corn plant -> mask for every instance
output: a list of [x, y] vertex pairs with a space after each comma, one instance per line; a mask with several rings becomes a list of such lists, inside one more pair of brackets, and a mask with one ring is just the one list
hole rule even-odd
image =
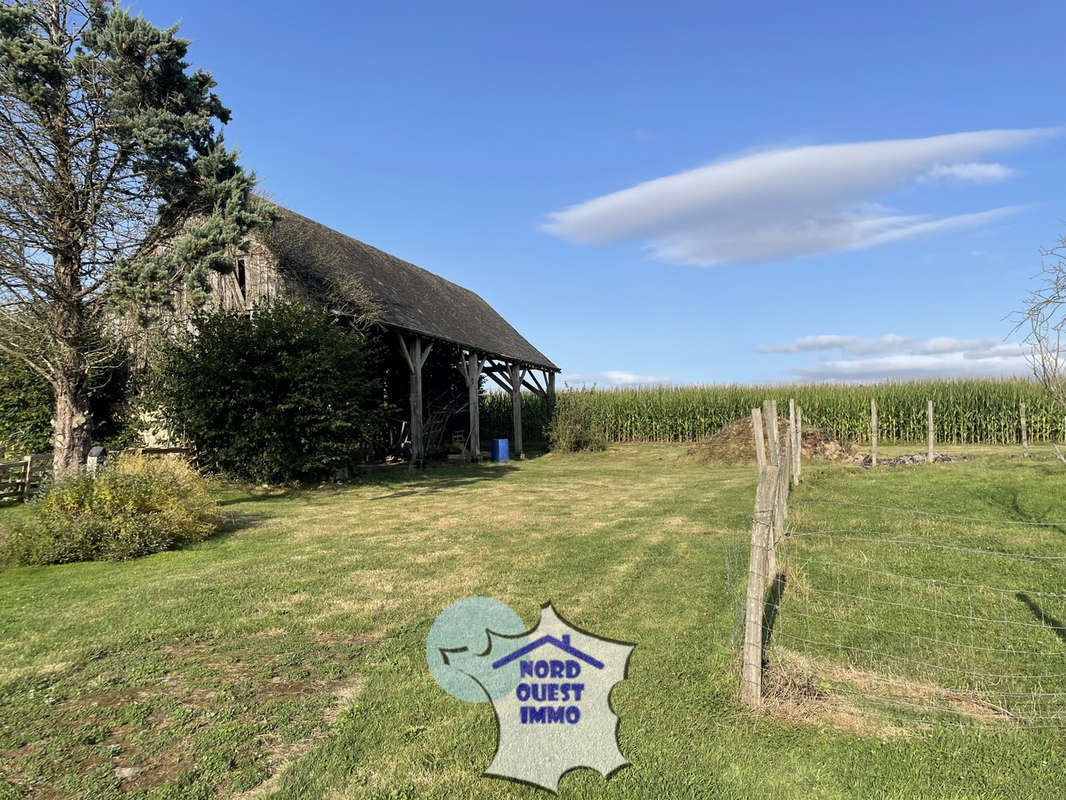
[[[583, 420], [594, 420], [611, 442], [664, 442], [697, 440], [712, 435], [733, 421], [745, 417], [766, 398], [777, 399], [778, 408], [786, 413], [790, 397], [803, 407], [804, 421], [840, 438], [864, 441], [870, 438], [870, 398], [877, 399], [880, 440], [887, 443], [921, 442], [926, 438], [926, 402], [933, 399], [936, 441], [976, 445], [1020, 442], [1019, 403], [1025, 401], [1030, 442], [1061, 442], [1065, 440], [1064, 411], [1036, 381], [1008, 377], [1004, 379], [955, 379], [895, 381], [864, 385], [814, 384], [752, 386], [734, 385], [706, 385], [599, 389], [567, 392], [567, 402], [559, 404], [558, 413], [580, 413]], [[511, 396], [492, 392], [483, 398], [483, 431], [503, 438], [511, 436]], [[530, 393], [523, 396], [524, 429], [530, 441], [545, 441], [550, 422], [546, 402]]]

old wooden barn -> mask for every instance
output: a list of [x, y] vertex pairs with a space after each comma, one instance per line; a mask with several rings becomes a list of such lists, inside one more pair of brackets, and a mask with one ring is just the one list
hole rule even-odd
[[482, 452], [479, 415], [479, 391], [483, 374], [512, 397], [513, 428], [512, 455], [523, 456], [521, 398], [523, 389], [554, 402], [556, 366], [477, 294], [415, 265], [279, 206], [275, 226], [253, 237], [246, 252], [238, 255], [233, 273], [213, 276], [213, 293], [219, 306], [233, 311], [252, 313], [257, 304], [287, 297], [324, 298], [324, 310], [342, 317], [359, 313], [351, 305], [367, 298], [375, 307], [375, 323], [385, 332], [407, 370], [410, 415], [402, 434], [410, 440], [412, 463], [422, 463], [425, 457], [423, 431], [426, 391], [425, 366], [432, 352], [440, 360], [442, 352], [462, 377], [468, 423], [463, 434], [463, 451], [470, 459], [479, 460]]

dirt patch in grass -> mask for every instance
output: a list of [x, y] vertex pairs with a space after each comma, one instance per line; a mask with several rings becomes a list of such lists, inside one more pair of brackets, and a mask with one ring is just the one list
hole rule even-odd
[[824, 724], [840, 730], [885, 738], [901, 738], [912, 732], [893, 724], [874, 709], [860, 705], [823, 687], [811, 674], [778, 665], [771, 665], [764, 670], [762, 712], [773, 718], [795, 724]]
[[[755, 451], [752, 421], [749, 417], [737, 420], [727, 425], [716, 434], [689, 448], [688, 453], [698, 460], [732, 462], [755, 462]], [[802, 449], [804, 458], [815, 458], [828, 461], [853, 463], [867, 455], [859, 451], [854, 443], [836, 438], [817, 427], [804, 425], [802, 431]], [[788, 428], [788, 419], [779, 417], [778, 422], [779, 441], [786, 442]]]
[[[818, 660], [778, 647], [774, 652], [775, 660], [765, 667], [763, 712], [772, 717], [795, 723], [823, 723], [838, 729], [886, 738], [905, 737], [930, 728], [930, 723], [922, 715], [936, 717], [946, 715], [977, 723], [993, 723], [1017, 720], [1014, 715], [975, 693], [964, 693], [926, 682], [909, 680]], [[887, 715], [888, 708], [899, 709], [916, 716], [914, 723], [904, 726]]]
[[65, 796], [64, 787], [78, 785], [83, 794], [140, 794], [165, 787], [179, 796], [219, 793], [255, 797], [252, 791], [317, 742], [363, 687], [362, 666], [381, 637], [375, 634], [349, 634], [340, 632], [294, 633], [275, 630], [233, 641], [199, 637], [125, 652], [100, 652], [64, 671], [23, 676], [0, 687], [0, 789], [13, 786], [36, 797]]
[[[324, 736], [324, 729], [305, 739], [291, 743], [285, 743], [276, 738], [268, 745], [262, 756], [269, 774], [268, 778], [258, 786], [234, 795], [232, 800], [257, 800], [273, 793], [278, 787], [286, 769], [311, 749]], [[350, 678], [340, 681], [332, 687], [334, 702], [325, 710], [324, 719], [327, 726], [334, 724], [343, 712], [351, 706], [352, 701], [362, 690], [366, 679], [361, 675], [356, 675]]]

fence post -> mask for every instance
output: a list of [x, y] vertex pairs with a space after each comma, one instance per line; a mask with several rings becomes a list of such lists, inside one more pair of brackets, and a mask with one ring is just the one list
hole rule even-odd
[[766, 446], [764, 435], [762, 415], [759, 409], [756, 408], [751, 411], [754, 443], [757, 465], [760, 474], [763, 469], [766, 465]]
[[784, 537], [786, 528], [788, 500], [791, 484], [791, 465], [793, 457], [793, 447], [792, 443], [793, 429], [790, 425], [789, 432], [789, 437], [786, 441], [785, 457], [778, 472], [775, 490], [774, 505], [771, 523], [771, 532], [766, 561], [766, 573], [765, 578], [768, 586], [774, 579], [777, 572], [776, 549], [777, 545]]
[[24, 459], [23, 474], [21, 486], [21, 495], [24, 500], [29, 490], [31, 474], [32, 456], [26, 456]]
[[934, 459], [934, 420], [933, 401], [928, 399], [927, 406], [927, 422], [928, 444], [927, 463], [933, 463]]
[[793, 467], [795, 448], [796, 403], [794, 399], [790, 397], [789, 402], [788, 453], [788, 465], [790, 482], [790, 486], [793, 486], [795, 482], [795, 475]]
[[1023, 453], [1023, 457], [1029, 457], [1029, 446], [1027, 434], [1026, 407], [1024, 400], [1020, 404], [1020, 414], [1021, 436]]
[[802, 407], [797, 404], [796, 417], [796, 425], [794, 451], [794, 462], [793, 466], [794, 472], [794, 483], [798, 485], [801, 481], [802, 457]]
[[781, 461], [776, 408], [776, 402], [772, 400], [765, 400], [763, 406], [763, 415], [769, 453], [768, 463], [776, 466], [780, 466]]
[[743, 649], [740, 694], [740, 701], [753, 708], [761, 705], [762, 681], [762, 648], [764, 601], [766, 582], [766, 562], [772, 535], [771, 528], [779, 468], [769, 465], [760, 471], [754, 510], [745, 611], [745, 632]]
[[870, 406], [871, 404], [871, 466], [877, 466], [879, 432], [876, 399], [871, 397]]

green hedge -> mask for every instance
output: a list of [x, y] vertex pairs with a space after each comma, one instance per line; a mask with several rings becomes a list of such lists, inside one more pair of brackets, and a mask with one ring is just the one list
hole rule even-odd
[[208, 463], [232, 476], [259, 481], [281, 482], [325, 477], [359, 457], [382, 438], [385, 404], [382, 382], [382, 344], [346, 328], [318, 310], [287, 302], [259, 309], [251, 318], [222, 313], [205, 313], [194, 318], [194, 330], [166, 346], [151, 382], [149, 401], [157, 404], [169, 433], [190, 442]]

